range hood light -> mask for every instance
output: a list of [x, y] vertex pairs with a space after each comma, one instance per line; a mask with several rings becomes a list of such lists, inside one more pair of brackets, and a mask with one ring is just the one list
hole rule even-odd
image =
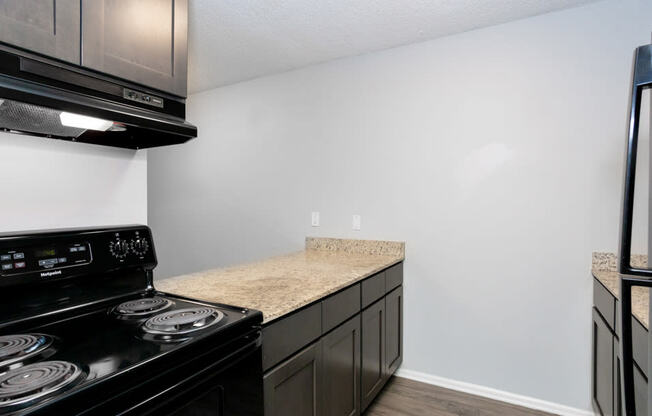
[[113, 126], [113, 122], [93, 117], [76, 114], [74, 113], [62, 112], [60, 115], [61, 124], [65, 126], [89, 130], [105, 131]]

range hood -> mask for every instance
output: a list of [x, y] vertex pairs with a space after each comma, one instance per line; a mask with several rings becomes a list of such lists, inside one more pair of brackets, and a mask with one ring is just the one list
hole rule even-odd
[[183, 143], [197, 136], [197, 128], [185, 120], [185, 100], [126, 82], [67, 65], [31, 58], [5, 51], [0, 51], [0, 131], [33, 135], [107, 146], [135, 149], [141, 149]]

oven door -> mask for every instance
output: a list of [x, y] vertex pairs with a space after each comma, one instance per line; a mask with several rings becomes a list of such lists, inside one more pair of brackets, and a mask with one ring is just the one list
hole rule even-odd
[[263, 416], [262, 352], [261, 347], [261, 335], [258, 331], [255, 336], [250, 336], [249, 342], [235, 353], [229, 356], [226, 363], [216, 366], [208, 366], [201, 370], [180, 380], [175, 384], [119, 414], [127, 416], [141, 415], [176, 416]]

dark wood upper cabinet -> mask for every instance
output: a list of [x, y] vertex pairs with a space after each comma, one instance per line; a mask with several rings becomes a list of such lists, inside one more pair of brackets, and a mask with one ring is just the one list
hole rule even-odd
[[386, 342], [385, 353], [386, 361], [385, 378], [389, 378], [398, 368], [402, 361], [403, 353], [403, 288], [400, 286], [385, 296]]
[[360, 315], [356, 316], [343, 324], [327, 335], [322, 338], [323, 364], [323, 399], [324, 409], [322, 413], [325, 416], [357, 416], [361, 414], [360, 403]]
[[92, 69], [182, 97], [187, 96], [187, 0], [82, 0], [81, 36], [82, 40], [81, 57], [81, 65]]
[[365, 310], [361, 314], [361, 383], [361, 405], [363, 412], [380, 391], [384, 385], [386, 371], [385, 356], [385, 299], [383, 298], [375, 303]]
[[0, 5], [0, 42], [74, 64], [80, 64], [80, 4], [78, 0], [1, 0]]
[[317, 416], [321, 415], [322, 407], [321, 399], [322, 343], [318, 341], [283, 363], [264, 376], [265, 416]]

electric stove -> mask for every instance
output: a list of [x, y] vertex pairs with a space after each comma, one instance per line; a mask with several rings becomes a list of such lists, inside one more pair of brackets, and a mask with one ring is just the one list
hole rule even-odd
[[91, 415], [187, 415], [262, 416], [261, 313], [244, 308], [204, 302], [157, 291], [153, 284], [153, 270], [157, 263], [150, 229], [145, 226], [124, 226], [118, 227], [0, 234], [0, 415]]

